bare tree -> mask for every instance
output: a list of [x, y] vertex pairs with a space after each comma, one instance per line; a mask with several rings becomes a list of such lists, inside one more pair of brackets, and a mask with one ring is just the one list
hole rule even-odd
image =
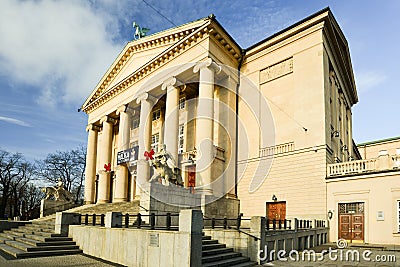
[[[23, 190], [22, 189], [28, 181], [32, 179], [32, 168], [31, 164], [26, 161], [21, 154], [17, 153], [12, 154], [9, 152], [0, 149], [0, 192], [1, 196], [0, 205], [0, 216], [2, 219], [5, 215], [7, 205], [10, 207], [10, 212], [19, 210], [19, 200], [22, 195]], [[8, 214], [11, 216], [14, 214]]]
[[44, 198], [44, 194], [35, 184], [29, 183], [24, 187], [24, 193], [22, 198], [23, 204], [23, 214], [24, 219], [32, 219], [38, 217], [39, 217], [40, 209], [40, 200]]
[[80, 200], [83, 185], [86, 154], [84, 147], [79, 147], [73, 150], [67, 151], [57, 151], [57, 152], [48, 154], [46, 158], [40, 161], [36, 161], [36, 167], [38, 176], [42, 178], [45, 181], [51, 182], [53, 184], [57, 183], [58, 180], [61, 179], [64, 185], [65, 189], [71, 192], [75, 192], [75, 201]]

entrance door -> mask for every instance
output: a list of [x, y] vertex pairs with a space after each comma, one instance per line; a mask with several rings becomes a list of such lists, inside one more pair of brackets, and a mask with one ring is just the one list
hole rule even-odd
[[272, 219], [280, 220], [284, 220], [286, 217], [286, 201], [278, 201], [276, 202], [267, 202], [266, 205], [266, 211], [267, 219], [274, 220]]
[[339, 224], [338, 239], [344, 239], [351, 243], [364, 243], [364, 202], [356, 202], [354, 203], [339, 203]]
[[188, 178], [187, 183], [187, 187], [191, 189], [189, 190], [193, 193], [194, 193], [194, 189], [196, 185], [196, 166], [194, 165], [192, 166], [188, 166], [187, 168]]

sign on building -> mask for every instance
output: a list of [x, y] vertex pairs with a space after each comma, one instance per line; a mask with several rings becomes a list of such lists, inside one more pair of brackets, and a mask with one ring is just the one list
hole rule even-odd
[[123, 164], [124, 163], [137, 161], [138, 157], [138, 146], [136, 146], [132, 148], [126, 150], [120, 151], [117, 154], [117, 165]]

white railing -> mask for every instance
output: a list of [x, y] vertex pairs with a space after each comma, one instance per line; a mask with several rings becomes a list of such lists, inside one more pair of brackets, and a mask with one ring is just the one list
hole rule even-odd
[[341, 163], [329, 164], [328, 166], [327, 175], [328, 177], [333, 176], [342, 175], [355, 174], [360, 173], [369, 172], [377, 170], [377, 159], [370, 159], [368, 160], [362, 160], [350, 161]]
[[390, 156], [387, 154], [383, 154], [377, 158], [365, 160], [361, 160], [351, 161], [340, 163], [328, 164], [327, 169], [327, 177], [348, 175], [351, 174], [357, 174], [369, 172], [375, 172], [391, 170], [400, 170], [400, 155], [398, 154]]
[[271, 156], [278, 154], [286, 153], [294, 151], [294, 142], [290, 142], [288, 143], [278, 144], [278, 145], [262, 148], [259, 150], [260, 157]]

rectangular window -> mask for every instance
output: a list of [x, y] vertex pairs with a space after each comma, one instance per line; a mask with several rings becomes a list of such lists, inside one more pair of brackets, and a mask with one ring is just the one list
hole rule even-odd
[[160, 109], [156, 109], [158, 110], [153, 111], [152, 116], [152, 120], [154, 121], [160, 119], [161, 115], [161, 113]]
[[182, 124], [180, 125], [179, 125], [178, 142], [178, 154], [183, 154], [184, 150], [184, 125]]
[[179, 103], [178, 106], [180, 110], [185, 109], [186, 97], [182, 97], [179, 99]]
[[151, 148], [152, 149], [156, 152], [158, 152], [159, 140], [159, 133], [152, 135]]
[[139, 126], [139, 119], [133, 119], [132, 124], [132, 129], [137, 129]]
[[400, 232], [400, 200], [398, 200], [397, 203], [397, 228], [399, 234]]

